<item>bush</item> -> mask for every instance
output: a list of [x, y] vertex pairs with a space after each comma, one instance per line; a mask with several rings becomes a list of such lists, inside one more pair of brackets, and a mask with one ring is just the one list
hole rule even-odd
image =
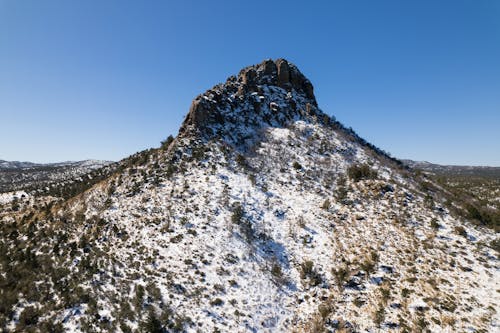
[[332, 268], [331, 272], [339, 289], [343, 289], [344, 284], [347, 280], [349, 276], [349, 271], [347, 267], [348, 266], [343, 265], [337, 269]]
[[302, 169], [302, 166], [296, 161], [295, 161], [292, 166], [293, 166], [294, 169], [298, 170]]
[[363, 179], [375, 179], [377, 176], [377, 171], [373, 169], [372, 169], [366, 164], [363, 164], [359, 165], [353, 165], [349, 167], [347, 171], [349, 178], [355, 182], [357, 182]]
[[239, 154], [236, 157], [236, 162], [240, 167], [245, 168], [247, 167], [247, 163], [245, 157], [243, 155]]
[[160, 333], [164, 332], [162, 325], [160, 321], [157, 317], [154, 311], [150, 311], [148, 316], [146, 320], [141, 326], [141, 332], [154, 333]]
[[364, 261], [360, 263], [360, 267], [365, 273], [366, 271], [367, 276], [374, 271], [377, 266], [379, 258], [379, 254], [375, 251], [371, 251], [369, 256], [366, 257]]
[[467, 233], [464, 227], [462, 226], [458, 226], [456, 227], [455, 228], [455, 232], [459, 235], [463, 237], [467, 237]]
[[437, 219], [433, 218], [430, 223], [431, 228], [436, 229], [434, 230], [438, 230], [440, 228], [440, 224], [438, 223]]
[[233, 206], [233, 213], [231, 217], [232, 222], [235, 224], [241, 224], [244, 216], [244, 211], [242, 206], [239, 202], [235, 202]]
[[278, 262], [274, 262], [272, 265], [271, 269], [271, 273], [274, 277], [279, 279], [282, 278], [283, 274], [281, 267]]
[[318, 306], [318, 311], [320, 315], [323, 320], [326, 320], [334, 310], [334, 307], [330, 304], [326, 302], [322, 303]]
[[174, 140], [174, 139], [172, 135], [169, 135], [166, 140], [162, 141], [161, 144], [161, 148], [163, 149], [167, 149]]
[[37, 324], [39, 316], [38, 312], [36, 308], [32, 306], [29, 306], [24, 309], [20, 315], [19, 320], [19, 325], [21, 325], [21, 327], [31, 326]]
[[314, 263], [310, 260], [306, 260], [301, 264], [301, 268], [300, 275], [302, 279], [304, 279], [308, 278], [311, 286], [315, 286], [319, 285], [322, 281], [322, 279], [318, 272], [314, 269]]
[[498, 239], [492, 240], [490, 243], [490, 247], [494, 250], [500, 253], [500, 238]]
[[383, 304], [381, 302], [378, 306], [378, 308], [374, 311], [373, 316], [374, 323], [375, 323], [378, 328], [380, 328], [385, 319], [385, 308]]
[[245, 216], [244, 210], [242, 206], [239, 202], [236, 202], [233, 206], [233, 213], [231, 217], [232, 222], [235, 224], [239, 225], [241, 233], [242, 233], [247, 242], [251, 242], [254, 238], [255, 237], [254, 232], [252, 225], [251, 220], [245, 217], [244, 214]]
[[219, 298], [216, 298], [210, 302], [210, 305], [215, 306], [222, 306], [224, 304], [223, 300]]
[[329, 199], [325, 199], [325, 200], [322, 205], [321, 208], [325, 210], [327, 210], [331, 207], [331, 203], [330, 203]]

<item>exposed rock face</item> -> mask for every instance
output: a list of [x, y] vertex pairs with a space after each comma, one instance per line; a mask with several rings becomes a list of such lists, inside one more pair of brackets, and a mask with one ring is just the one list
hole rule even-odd
[[180, 130], [180, 135], [197, 134], [206, 139], [224, 136], [231, 141], [240, 143], [246, 139], [237, 133], [237, 129], [241, 129], [243, 123], [246, 132], [254, 134], [265, 125], [278, 125], [285, 126], [289, 121], [315, 116], [321, 113], [318, 109], [311, 82], [300, 72], [296, 66], [283, 59], [266, 60], [259, 64], [247, 67], [241, 70], [237, 77], [232, 76], [223, 84], [218, 85], [195, 98]]

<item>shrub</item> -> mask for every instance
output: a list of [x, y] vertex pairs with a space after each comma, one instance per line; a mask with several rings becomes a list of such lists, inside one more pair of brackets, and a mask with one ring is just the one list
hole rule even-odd
[[383, 304], [381, 302], [378, 306], [378, 308], [374, 311], [373, 316], [374, 324], [375, 322], [376, 326], [380, 328], [385, 319], [385, 308]]
[[167, 140], [162, 141], [161, 144], [161, 149], [167, 149], [174, 140], [173, 136], [171, 135], [170, 135], [165, 139]]
[[244, 156], [240, 154], [239, 153], [236, 157], [236, 162], [240, 167], [244, 168], [248, 165], [247, 164], [246, 160]]
[[192, 152], [192, 159], [197, 160], [201, 160], [205, 158], [205, 147], [203, 146], [196, 146], [198, 147], [193, 147]]
[[282, 278], [283, 274], [281, 267], [278, 262], [274, 262], [272, 265], [271, 270], [271, 274], [275, 277], [279, 279], [280, 278]]
[[297, 170], [303, 169], [302, 168], [301, 164], [299, 164], [296, 160], [293, 164], [293, 168]]
[[455, 228], [455, 232], [459, 235], [463, 237], [467, 237], [467, 233], [464, 227], [462, 226], [458, 226], [456, 227]]
[[219, 298], [216, 298], [210, 302], [210, 305], [215, 306], [222, 306], [224, 304], [223, 300]]
[[474, 219], [481, 221], [483, 220], [482, 214], [481, 213], [477, 207], [471, 204], [467, 204], [466, 208], [469, 218]]
[[309, 260], [305, 260], [301, 265], [301, 278], [304, 279], [308, 276], [313, 273], [314, 267], [313, 269], [314, 265], [313, 262]]
[[239, 202], [235, 202], [233, 206], [233, 213], [231, 217], [232, 222], [235, 224], [241, 224], [244, 216], [244, 211], [242, 206]]
[[337, 191], [336, 196], [339, 201], [342, 201], [347, 198], [348, 191], [347, 187], [343, 185], [339, 185], [337, 188]]
[[367, 164], [355, 165], [357, 164], [350, 166], [347, 171], [349, 178], [355, 182], [357, 182], [363, 179], [373, 179], [377, 177], [377, 171], [373, 169], [371, 169]]
[[19, 325], [21, 325], [21, 327], [31, 326], [37, 324], [39, 316], [38, 312], [35, 307], [31, 306], [29, 306], [24, 309], [20, 315], [19, 320]]
[[314, 263], [310, 260], [306, 260], [301, 264], [301, 268], [300, 275], [302, 279], [304, 279], [308, 278], [311, 286], [315, 286], [319, 285], [322, 281], [322, 279], [318, 272], [314, 269]]
[[325, 200], [322, 205], [321, 208], [325, 210], [327, 210], [331, 207], [331, 203], [330, 203], [329, 199], [325, 199]]
[[369, 256], [366, 257], [364, 261], [360, 263], [360, 268], [367, 273], [367, 276], [374, 271], [378, 263], [379, 257], [378, 253], [375, 251], [371, 251]]
[[412, 291], [410, 289], [404, 288], [401, 291], [401, 296], [402, 298], [406, 298], [410, 295]]
[[245, 214], [243, 208], [239, 202], [236, 202], [233, 206], [233, 213], [231, 217], [232, 222], [240, 226], [240, 230], [247, 242], [249, 242], [253, 240], [255, 236], [254, 233], [252, 225], [250, 220], [245, 218], [244, 216]]
[[332, 268], [331, 272], [337, 285], [339, 289], [343, 289], [344, 284], [347, 280], [349, 276], [349, 271], [347, 267], [348, 266], [343, 265], [337, 269]]
[[490, 242], [490, 247], [494, 250], [500, 253], [500, 238], [493, 240]]
[[437, 219], [433, 218], [430, 223], [431, 228], [436, 229], [434, 230], [438, 230], [440, 228], [440, 224], [438, 223]]
[[157, 317], [154, 311], [150, 311], [146, 320], [141, 326], [141, 332], [154, 333], [160, 333], [164, 332], [162, 325], [160, 321]]
[[333, 311], [334, 309], [332, 305], [326, 302], [322, 302], [318, 307], [318, 311], [320, 315], [323, 320], [326, 320]]
[[183, 239], [183, 234], [179, 234], [175, 236], [171, 238], [170, 237], [170, 242], [173, 243], [178, 243], [182, 241]]

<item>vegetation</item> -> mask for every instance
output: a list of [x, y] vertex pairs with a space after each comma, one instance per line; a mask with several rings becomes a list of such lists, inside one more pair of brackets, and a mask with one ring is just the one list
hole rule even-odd
[[[436, 182], [447, 190], [447, 207], [458, 215], [465, 217], [475, 224], [491, 228], [497, 232], [500, 232], [500, 201], [497, 200], [500, 189], [500, 168], [441, 167], [435, 167], [425, 174], [431, 180]], [[430, 182], [426, 181], [424, 177], [423, 183], [426, 190], [435, 190]]]
[[349, 277], [349, 270], [347, 266], [346, 265], [342, 265], [336, 269], [334, 268], [333, 267], [331, 271], [336, 283], [339, 290], [341, 290], [344, 288], [344, 284], [347, 280]]
[[165, 140], [161, 142], [161, 149], [167, 149], [174, 140], [174, 137], [171, 135], [169, 135]]
[[320, 274], [318, 273], [314, 267], [314, 263], [310, 260], [305, 260], [301, 265], [300, 275], [303, 280], [309, 279], [309, 285], [312, 286], [316, 286], [322, 283], [322, 278]]
[[373, 169], [368, 165], [367, 164], [363, 164], [359, 165], [355, 164], [348, 168], [347, 173], [350, 179], [354, 181], [355, 182], [366, 179], [375, 179], [377, 176], [377, 171]]
[[294, 161], [293, 165], [292, 165], [294, 169], [298, 170], [302, 169], [302, 165], [300, 164], [296, 161]]

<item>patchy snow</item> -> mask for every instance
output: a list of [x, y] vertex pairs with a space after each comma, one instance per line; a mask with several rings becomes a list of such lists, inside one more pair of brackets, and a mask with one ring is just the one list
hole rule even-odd
[[4, 204], [9, 203], [13, 201], [18, 200], [25, 198], [27, 198], [30, 196], [24, 191], [14, 191], [12, 192], [0, 193], [0, 204]]

